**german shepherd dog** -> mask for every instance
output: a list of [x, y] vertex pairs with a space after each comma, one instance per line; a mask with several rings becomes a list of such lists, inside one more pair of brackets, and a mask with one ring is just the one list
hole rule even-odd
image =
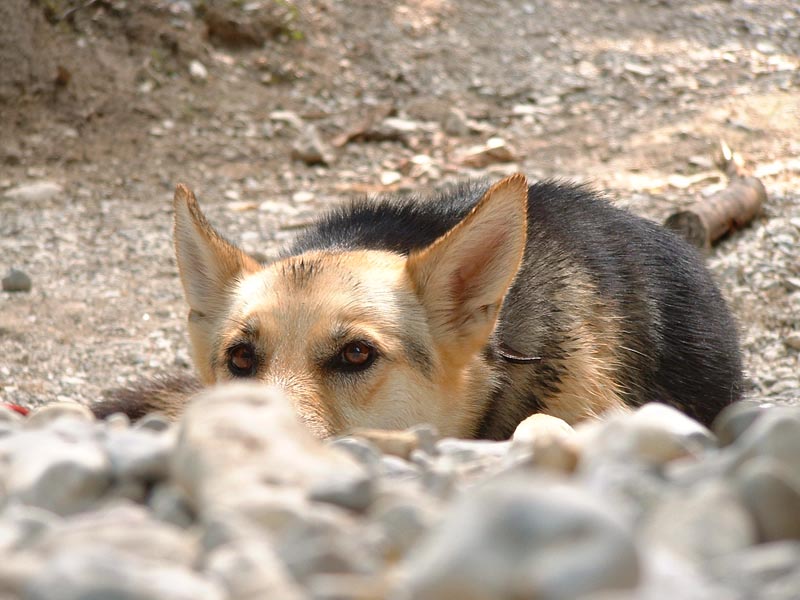
[[[491, 186], [482, 182], [454, 186], [429, 199], [390, 196], [359, 200], [331, 212], [305, 231], [279, 259], [263, 265], [217, 234], [203, 215], [192, 192], [181, 184], [176, 190], [174, 231], [177, 262], [189, 309], [188, 324], [193, 358], [202, 386], [245, 378], [275, 385], [285, 392], [302, 421], [319, 437], [330, 437], [354, 428], [401, 429], [420, 423], [432, 423], [443, 435], [470, 438], [507, 439], [525, 418], [541, 412], [572, 424], [614, 410], [654, 401], [667, 402], [707, 425], [723, 407], [741, 397], [742, 377], [735, 322], [699, 255], [681, 239], [657, 225], [619, 209], [586, 187], [553, 181], [529, 184], [517, 173]], [[135, 417], [154, 409], [176, 416], [199, 383], [171, 380], [121, 395], [95, 407], [98, 416], [121, 410]]]

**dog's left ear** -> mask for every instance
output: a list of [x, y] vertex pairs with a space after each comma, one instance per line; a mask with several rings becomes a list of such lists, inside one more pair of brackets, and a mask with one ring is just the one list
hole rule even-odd
[[176, 189], [174, 199], [174, 238], [177, 261], [181, 280], [185, 291], [186, 300], [196, 317], [215, 316], [224, 310], [230, 286], [238, 278], [248, 273], [256, 272], [259, 268], [258, 263], [237, 247], [226, 240], [213, 229], [200, 209], [192, 191], [181, 183]]
[[450, 361], [467, 361], [485, 345], [493, 329], [505, 296], [520, 267], [525, 248], [527, 227], [527, 181], [523, 175], [516, 174], [502, 180], [491, 187], [474, 208], [461, 222], [429, 246], [410, 255], [407, 262], [407, 271], [427, 312], [434, 340]]

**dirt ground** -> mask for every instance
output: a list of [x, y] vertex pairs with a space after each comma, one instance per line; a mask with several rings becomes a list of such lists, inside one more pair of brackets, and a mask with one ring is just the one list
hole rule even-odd
[[[3, 0], [0, 13], [0, 276], [14, 266], [33, 280], [31, 292], [0, 292], [0, 400], [33, 405], [56, 399], [97, 400], [103, 390], [162, 371], [190, 370], [184, 326], [185, 309], [171, 246], [171, 194], [177, 181], [193, 186], [212, 223], [247, 250], [266, 258], [320, 210], [354, 195], [385, 190], [426, 189], [454, 179], [523, 171], [531, 178], [560, 177], [593, 182], [634, 211], [660, 221], [677, 208], [726, 185], [710, 157], [721, 138], [745, 156], [771, 196], [762, 216], [749, 228], [725, 239], [708, 259], [739, 320], [751, 395], [769, 402], [798, 402], [800, 395], [800, 8], [793, 0], [499, 1], [460, 0], [261, 1], [163, 0]], [[475, 159], [471, 149], [493, 140], [494, 151]]]

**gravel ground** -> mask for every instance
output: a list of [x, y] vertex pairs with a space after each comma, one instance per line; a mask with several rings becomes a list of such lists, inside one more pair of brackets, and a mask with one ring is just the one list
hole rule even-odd
[[241, 384], [203, 393], [175, 425], [153, 415], [132, 427], [121, 414], [99, 423], [87, 409], [74, 403], [51, 404], [25, 418], [0, 410], [3, 504], [0, 517], [0, 594], [26, 600], [76, 600], [87, 598], [182, 600], [263, 599], [417, 600], [545, 598], [551, 600], [707, 600], [794, 600], [800, 580], [800, 407], [765, 408], [743, 403], [729, 407], [716, 421], [712, 432], [665, 405], [650, 404], [633, 413], [542, 437], [521, 426], [511, 442], [441, 439], [426, 425], [404, 432], [379, 432], [322, 443], [311, 436], [295, 417], [288, 399], [268, 388]]
[[800, 12], [792, 2], [602, 2], [454, 3], [441, 0], [349, 3], [313, 2], [285, 15], [267, 2], [243, 10], [237, 3], [211, 2], [236, 27], [227, 39], [206, 35], [215, 21], [194, 2], [101, 3], [74, 12], [56, 27], [44, 19], [36, 7], [14, 1], [37, 24], [27, 45], [54, 72], [32, 73], [10, 93], [2, 86], [0, 149], [0, 269], [18, 268], [32, 278], [31, 291], [0, 293], [0, 399], [31, 406], [58, 399], [95, 400], [106, 389], [162, 371], [189, 371], [183, 303], [170, 242], [170, 195], [176, 181], [194, 186], [213, 224], [251, 252], [268, 257], [300, 226], [325, 208], [355, 194], [430, 187], [458, 178], [522, 171], [532, 177], [568, 177], [609, 189], [629, 209], [660, 221], [677, 207], [724, 185], [710, 161], [712, 147], [723, 138], [749, 160], [771, 195], [762, 217], [715, 248], [708, 260], [739, 319], [752, 397], [782, 404], [798, 400], [800, 265], [800, 144]]

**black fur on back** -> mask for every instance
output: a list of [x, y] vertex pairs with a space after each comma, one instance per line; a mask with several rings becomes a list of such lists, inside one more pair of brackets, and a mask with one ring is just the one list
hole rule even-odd
[[[528, 241], [524, 263], [506, 299], [498, 326], [497, 341], [527, 355], [544, 357], [540, 363], [498, 367], [508, 369], [524, 369], [530, 385], [524, 397], [508, 398], [501, 391], [488, 411], [479, 435], [496, 438], [508, 437], [517, 423], [543, 406], [542, 390], [557, 389], [561, 373], [569, 368], [570, 340], [566, 338], [573, 309], [554, 300], [583, 278], [589, 278], [598, 293], [597, 302], [613, 311], [623, 335], [617, 376], [628, 404], [635, 405], [654, 400], [672, 404], [707, 425], [725, 405], [740, 398], [742, 385], [741, 363], [735, 323], [700, 255], [682, 239], [654, 223], [612, 206], [609, 201], [586, 187], [557, 181], [545, 181], [529, 186]], [[428, 245], [460, 221], [488, 189], [488, 183], [479, 181], [446, 188], [428, 199], [411, 196], [391, 196], [359, 200], [336, 209], [300, 235], [284, 256], [315, 250], [381, 249], [405, 254]]]

